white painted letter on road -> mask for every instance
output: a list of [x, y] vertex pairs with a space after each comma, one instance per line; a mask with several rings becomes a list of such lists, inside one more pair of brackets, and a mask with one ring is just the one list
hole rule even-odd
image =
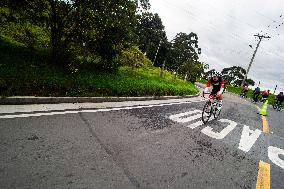
[[[189, 122], [195, 120], [199, 118], [201, 118], [202, 114], [201, 116], [201, 111], [199, 110], [193, 110], [195, 111], [191, 111], [187, 112], [174, 115], [172, 115], [169, 117], [170, 119], [179, 123], [184, 123]], [[187, 116], [190, 115], [192, 116], [186, 117], [183, 116]], [[191, 115], [194, 114], [196, 115]]]
[[243, 151], [246, 152], [248, 152], [256, 141], [260, 135], [261, 133], [261, 131], [257, 129], [255, 131], [251, 130], [250, 130], [248, 126], [244, 125], [240, 141], [239, 146], [238, 148]]
[[284, 168], [284, 160], [280, 159], [279, 156], [280, 155], [284, 156], [284, 150], [276, 147], [270, 146], [268, 148], [268, 156], [271, 161], [275, 164], [282, 168], [283, 170]]
[[226, 127], [220, 132], [219, 133], [217, 132], [211, 131], [214, 129], [208, 126], [201, 130], [201, 132], [202, 132], [208, 136], [209, 136], [216, 139], [222, 139], [230, 133], [237, 125], [237, 123], [233, 121], [226, 119], [220, 119], [219, 121], [221, 122], [228, 123], [230, 124]]

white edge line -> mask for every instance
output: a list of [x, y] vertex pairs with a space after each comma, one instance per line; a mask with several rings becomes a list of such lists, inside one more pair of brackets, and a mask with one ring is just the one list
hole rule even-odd
[[102, 109], [86, 110], [80, 110], [56, 112], [37, 113], [33, 114], [29, 114], [25, 113], [26, 114], [10, 115], [6, 115], [0, 116], [0, 119], [4, 119], [21, 118], [32, 117], [47, 116], [56, 115], [71, 114], [75, 114], [80, 112], [85, 113], [105, 112], [112, 111], [125, 110], [136, 109], [153, 107], [166, 106], [181, 104], [188, 104], [196, 102], [201, 102], [206, 100], [200, 99], [202, 100], [198, 99], [196, 100], [183, 102], [179, 102], [163, 104], [146, 105], [129, 107], [115, 108]]

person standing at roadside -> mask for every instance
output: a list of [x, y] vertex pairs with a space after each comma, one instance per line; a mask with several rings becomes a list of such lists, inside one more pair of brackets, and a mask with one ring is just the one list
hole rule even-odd
[[253, 92], [253, 100], [254, 102], [258, 102], [258, 100], [260, 93], [260, 88], [257, 86]]

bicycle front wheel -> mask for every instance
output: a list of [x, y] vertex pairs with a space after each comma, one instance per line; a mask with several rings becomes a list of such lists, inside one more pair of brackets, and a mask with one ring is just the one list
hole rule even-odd
[[212, 114], [212, 109], [210, 100], [209, 102], [208, 100], [204, 106], [202, 114], [202, 120], [204, 124], [208, 122]]

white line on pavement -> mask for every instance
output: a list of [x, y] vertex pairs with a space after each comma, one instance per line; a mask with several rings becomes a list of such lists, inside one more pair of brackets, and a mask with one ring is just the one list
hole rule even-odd
[[188, 104], [196, 102], [201, 102], [206, 100], [200, 99], [195, 99], [195, 100], [183, 102], [178, 102], [163, 104], [145, 105], [141, 106], [123, 107], [117, 108], [101, 109], [97, 109], [91, 110], [93, 109], [87, 110], [76, 110], [57, 112], [46, 112], [42, 113], [26, 114], [10, 115], [6, 115], [0, 116], [0, 119], [4, 119], [21, 118], [32, 117], [47, 116], [56, 115], [71, 114], [75, 114], [80, 112], [85, 113], [105, 112], [112, 111], [125, 110], [136, 109], [153, 107], [168, 106], [182, 104]]

